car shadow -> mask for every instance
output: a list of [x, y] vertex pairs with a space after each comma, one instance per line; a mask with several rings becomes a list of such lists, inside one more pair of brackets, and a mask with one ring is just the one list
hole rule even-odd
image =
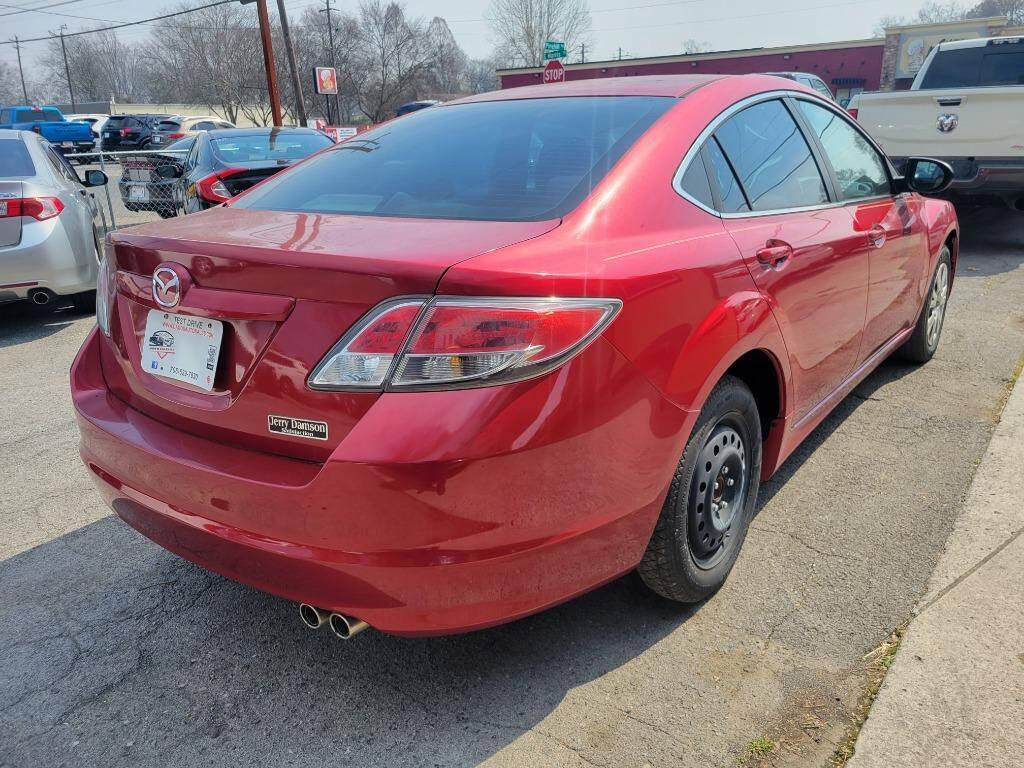
[[53, 335], [69, 325], [76, 319], [90, 313], [75, 309], [71, 302], [57, 298], [51, 306], [39, 307], [25, 301], [0, 305], [0, 348], [10, 347], [32, 342]]
[[674, 605], [651, 595], [631, 575], [540, 614], [492, 629], [457, 636], [409, 639], [368, 631], [345, 643], [325, 629], [310, 631], [301, 624], [294, 604], [220, 578], [163, 551], [112, 516], [0, 562], [0, 742], [11, 765], [102, 764], [238, 764], [251, 739], [258, 741], [257, 762], [268, 765], [304, 765], [344, 758], [360, 765], [476, 765], [528, 731], [547, 739], [540, 724], [572, 690], [640, 656], [690, 618], [697, 608]]

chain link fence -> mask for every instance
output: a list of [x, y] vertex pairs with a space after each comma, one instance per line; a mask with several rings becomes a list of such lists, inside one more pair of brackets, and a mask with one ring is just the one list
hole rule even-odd
[[99, 205], [103, 227], [107, 231], [159, 219], [183, 215], [183, 186], [179, 175], [187, 150], [166, 149], [158, 151], [102, 151], [64, 154], [67, 160], [78, 167], [80, 173], [96, 168], [106, 174], [108, 182], [105, 188], [94, 188]]

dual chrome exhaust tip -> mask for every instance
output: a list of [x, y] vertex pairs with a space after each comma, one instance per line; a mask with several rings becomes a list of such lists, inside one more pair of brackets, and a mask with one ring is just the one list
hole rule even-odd
[[348, 640], [369, 627], [367, 623], [357, 618], [334, 612], [330, 612], [309, 604], [303, 603], [299, 606], [300, 619], [309, 629], [318, 629], [325, 624], [329, 627], [333, 634], [341, 639]]

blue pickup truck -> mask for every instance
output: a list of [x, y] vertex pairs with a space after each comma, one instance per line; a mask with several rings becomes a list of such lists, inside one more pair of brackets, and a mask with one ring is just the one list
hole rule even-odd
[[67, 121], [61, 111], [55, 107], [45, 106], [11, 106], [0, 109], [0, 129], [26, 130], [36, 132], [49, 141], [57, 151], [63, 154], [78, 152], [91, 152], [95, 146], [90, 124], [86, 122], [73, 122]]

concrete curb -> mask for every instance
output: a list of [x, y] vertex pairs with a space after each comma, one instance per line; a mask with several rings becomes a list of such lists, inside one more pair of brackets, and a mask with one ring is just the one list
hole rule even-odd
[[1024, 463], [1024, 384], [1018, 383], [1012, 391], [951, 534], [887, 677], [857, 740], [850, 768], [941, 766], [945, 768], [1024, 765]]

